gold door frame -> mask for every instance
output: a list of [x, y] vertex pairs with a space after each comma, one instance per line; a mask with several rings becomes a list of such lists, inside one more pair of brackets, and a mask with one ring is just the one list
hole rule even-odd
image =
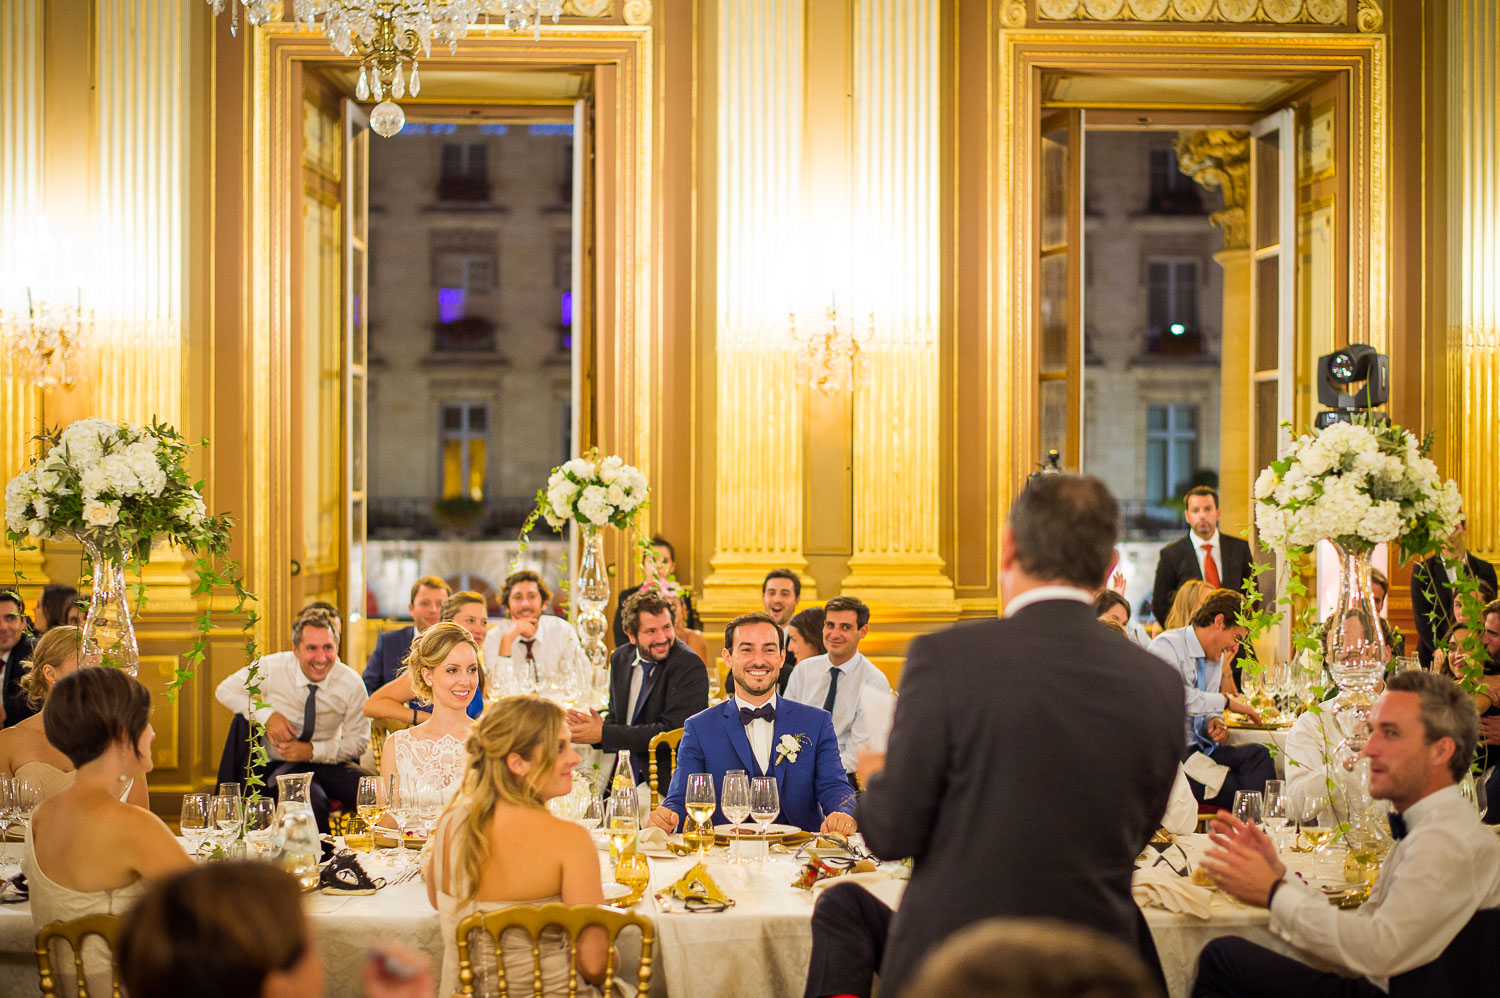
[[1037, 237], [1031, 224], [1040, 138], [1041, 86], [1047, 73], [1069, 71], [1094, 75], [1338, 79], [1348, 97], [1349, 118], [1344, 136], [1349, 145], [1346, 195], [1349, 199], [1349, 341], [1369, 343], [1388, 353], [1390, 345], [1389, 207], [1390, 203], [1387, 126], [1389, 120], [1388, 41], [1383, 34], [1239, 33], [1201, 31], [1000, 29], [991, 35], [991, 151], [997, 175], [989, 247], [996, 290], [993, 319], [999, 366], [998, 398], [1011, 400], [1011, 422], [1001, 448], [1000, 496], [1010, 496], [1031, 468], [1039, 428], [1034, 287]]
[[[423, 66], [471, 70], [489, 67], [582, 67], [593, 74], [596, 198], [595, 218], [585, 229], [584, 254], [594, 258], [593, 279], [577, 290], [577, 313], [585, 324], [576, 339], [585, 371], [578, 449], [605, 443], [653, 479], [661, 443], [650, 433], [652, 400], [660, 395], [661, 309], [657, 297], [662, 277], [660, 220], [652, 207], [661, 190], [654, 162], [656, 141], [653, 30], [648, 22], [622, 25], [548, 27], [540, 41], [500, 29], [475, 30], [452, 55], [436, 52]], [[247, 400], [247, 452], [262, 464], [250, 472], [249, 507], [258, 511], [246, 542], [247, 574], [262, 599], [257, 636], [264, 648], [279, 648], [290, 626], [288, 496], [298, 430], [287, 417], [292, 375], [288, 368], [297, 321], [291, 306], [293, 207], [299, 202], [300, 182], [294, 155], [300, 131], [301, 74], [305, 68], [352, 63], [332, 50], [324, 36], [277, 24], [254, 30], [248, 44], [244, 209], [249, 219], [243, 238], [246, 290], [243, 308], [245, 354], [241, 382]], [[621, 555], [629, 540], [615, 537]], [[337, 426], [317, 430], [336, 437]]]

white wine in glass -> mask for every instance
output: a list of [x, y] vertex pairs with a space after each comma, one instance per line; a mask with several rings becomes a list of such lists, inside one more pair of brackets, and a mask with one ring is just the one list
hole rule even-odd
[[634, 790], [632, 788], [612, 795], [606, 804], [605, 813], [605, 825], [611, 848], [611, 860], [617, 860], [622, 853], [629, 848], [635, 837], [639, 827], [638, 804]]
[[712, 817], [716, 807], [716, 797], [711, 774], [697, 773], [689, 775], [685, 792], [684, 807], [692, 821], [692, 827], [684, 830], [685, 841], [690, 836], [696, 840], [700, 857], [705, 855], [713, 842]]
[[373, 855], [375, 848], [375, 828], [385, 812], [386, 806], [381, 800], [378, 777], [364, 776], [359, 779], [356, 800], [356, 808], [358, 816], [368, 829], [370, 836], [369, 854]]
[[[750, 795], [750, 816], [761, 826], [762, 835], [769, 835], [769, 826], [780, 813], [779, 790], [774, 777], [756, 777], [751, 780]], [[760, 861], [764, 863], [766, 858], [762, 857]]]

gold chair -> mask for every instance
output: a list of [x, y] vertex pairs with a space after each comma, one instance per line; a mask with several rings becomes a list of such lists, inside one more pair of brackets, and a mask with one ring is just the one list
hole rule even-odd
[[532, 994], [542, 995], [543, 977], [541, 957], [541, 936], [547, 927], [556, 926], [567, 935], [569, 947], [568, 997], [577, 996], [580, 976], [577, 963], [579, 938], [586, 928], [602, 927], [609, 939], [603, 994], [610, 995], [614, 981], [618, 936], [625, 927], [634, 926], [641, 932], [641, 948], [636, 991], [637, 998], [647, 998], [650, 990], [655, 927], [649, 918], [619, 909], [589, 905], [572, 906], [556, 902], [542, 905], [515, 905], [493, 911], [475, 913], [462, 920], [456, 929], [459, 973], [459, 990], [455, 998], [476, 994], [476, 975], [471, 961], [469, 939], [472, 932], [483, 931], [490, 936], [496, 952], [497, 986], [501, 998], [509, 996], [500, 939], [507, 929], [524, 930], [530, 938], [533, 973]]
[[648, 742], [648, 783], [650, 787], [652, 809], [658, 807], [665, 790], [660, 784], [660, 778], [658, 760], [658, 748], [663, 745], [669, 746], [672, 766], [675, 770], [676, 764], [677, 750], [684, 733], [684, 727], [657, 734]]
[[411, 726], [408, 722], [387, 718], [378, 718], [371, 721], [370, 747], [375, 773], [379, 774], [384, 743], [391, 733]]
[[122, 993], [118, 973], [118, 967], [113, 965], [113, 954], [119, 915], [97, 914], [71, 920], [52, 923], [37, 931], [37, 954], [42, 998], [61, 998], [50, 952], [50, 944], [57, 940], [65, 941], [71, 947], [77, 981], [77, 998], [88, 998], [89, 994], [84, 970], [82, 947], [85, 939], [91, 935], [100, 937], [110, 951], [112, 967], [112, 981], [111, 998], [121, 998]]

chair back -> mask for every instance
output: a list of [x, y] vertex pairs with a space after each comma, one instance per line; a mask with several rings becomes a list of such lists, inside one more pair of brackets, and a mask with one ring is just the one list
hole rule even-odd
[[390, 718], [378, 718], [371, 721], [370, 738], [370, 749], [373, 761], [373, 767], [378, 774], [380, 769], [384, 744], [389, 735], [395, 731], [411, 727], [410, 723]]
[[1389, 998], [1463, 998], [1500, 995], [1500, 982], [1493, 970], [1493, 955], [1500, 946], [1500, 908], [1478, 910], [1436, 959], [1422, 966], [1392, 977], [1389, 982]]
[[648, 998], [651, 981], [655, 925], [648, 918], [617, 908], [588, 905], [570, 906], [556, 901], [542, 905], [515, 905], [487, 912], [478, 912], [463, 919], [456, 928], [459, 990], [454, 998], [476, 995], [476, 983], [469, 942], [471, 933], [483, 931], [489, 935], [494, 945], [498, 978], [495, 984], [500, 998], [508, 998], [509, 993], [500, 938], [509, 929], [522, 929], [530, 937], [533, 977], [527, 993], [541, 996], [543, 985], [541, 936], [548, 927], [557, 926], [567, 935], [569, 955], [568, 997], [577, 996], [581, 976], [578, 967], [578, 943], [583, 931], [593, 926], [603, 929], [608, 937], [608, 953], [602, 994], [612, 994], [620, 931], [633, 925], [641, 932], [641, 948], [636, 991], [637, 998]]
[[659, 772], [658, 751], [662, 745], [668, 746], [672, 769], [676, 768], [677, 750], [684, 733], [685, 728], [678, 728], [653, 736], [648, 744], [648, 783], [650, 788], [652, 809], [657, 808], [668, 787], [663, 784], [670, 780], [670, 769], [664, 778]]
[[57, 975], [52, 964], [50, 945], [53, 941], [66, 941], [72, 950], [77, 983], [78, 998], [89, 998], [89, 994], [83, 959], [83, 942], [90, 935], [100, 937], [108, 948], [111, 956], [112, 998], [121, 998], [122, 994], [117, 967], [114, 963], [114, 947], [119, 916], [107, 914], [95, 914], [71, 920], [52, 923], [37, 931], [37, 956], [42, 998], [61, 998]]

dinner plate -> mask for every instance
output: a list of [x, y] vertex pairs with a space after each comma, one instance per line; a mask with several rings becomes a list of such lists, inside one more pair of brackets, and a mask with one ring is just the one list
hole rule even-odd
[[626, 885], [618, 883], [607, 883], [602, 886], [605, 902], [616, 900], [627, 896], [631, 893], [631, 889]]
[[726, 837], [761, 838], [782, 836], [801, 833], [803, 829], [787, 824], [775, 823], [768, 825], [763, 832], [761, 826], [754, 824], [747, 824], [739, 826], [725, 823], [715, 827], [715, 834]]

